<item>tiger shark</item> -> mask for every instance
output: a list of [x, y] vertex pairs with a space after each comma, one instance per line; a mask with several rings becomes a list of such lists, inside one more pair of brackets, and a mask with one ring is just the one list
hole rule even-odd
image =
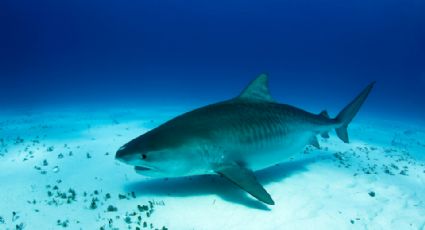
[[134, 166], [136, 172], [149, 177], [180, 177], [205, 174], [220, 174], [263, 203], [270, 205], [275, 204], [271, 196], [257, 180], [254, 172], [287, 161], [290, 157], [304, 149], [307, 144], [320, 148], [317, 136], [320, 135], [325, 138], [329, 137], [328, 132], [335, 129], [338, 137], [345, 143], [349, 142], [347, 127], [357, 113], [371, 91], [375, 82], [370, 84], [334, 118], [330, 118], [326, 110], [317, 115], [289, 105], [277, 103], [271, 96], [269, 92], [267, 75], [261, 74], [246, 87], [239, 96], [232, 99], [202, 107], [178, 116], [132, 140], [120, 148], [116, 153], [116, 159], [127, 164]]

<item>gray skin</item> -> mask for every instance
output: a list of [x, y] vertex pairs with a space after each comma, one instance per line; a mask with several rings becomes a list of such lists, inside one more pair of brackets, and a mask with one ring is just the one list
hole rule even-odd
[[179, 177], [204, 174], [212, 174], [217, 173], [224, 176], [249, 193], [264, 203], [272, 205], [274, 202], [271, 197], [257, 181], [252, 172], [272, 166], [285, 161], [309, 144], [319, 147], [316, 135], [320, 134], [324, 137], [328, 137], [326, 132], [336, 129], [338, 135], [344, 142], [348, 142], [347, 127], [372, 89], [373, 83], [369, 86], [334, 119], [329, 118], [325, 110], [320, 114], [313, 114], [289, 105], [274, 102], [268, 91], [266, 75], [260, 75], [236, 98], [197, 109], [179, 116], [140, 136], [126, 144], [117, 151], [116, 158], [121, 161], [134, 166], [137, 173], [152, 177]]

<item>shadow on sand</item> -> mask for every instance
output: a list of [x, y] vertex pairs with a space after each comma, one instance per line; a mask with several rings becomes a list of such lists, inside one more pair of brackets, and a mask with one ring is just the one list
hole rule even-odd
[[[196, 176], [180, 178], [160, 179], [154, 179], [139, 181], [127, 184], [124, 188], [128, 191], [134, 191], [140, 195], [149, 195], [173, 197], [199, 196], [207, 194], [216, 194], [223, 199], [227, 201], [243, 205], [247, 207], [263, 210], [270, 210], [268, 206], [250, 196], [244, 191], [240, 189], [226, 179], [218, 175], [199, 175], [201, 176]], [[281, 181], [283, 179], [295, 173], [307, 170], [305, 166], [327, 157], [322, 155], [320, 156], [314, 156], [295, 161], [283, 163], [263, 170], [258, 171], [255, 173], [260, 183], [264, 185], [273, 182]]]

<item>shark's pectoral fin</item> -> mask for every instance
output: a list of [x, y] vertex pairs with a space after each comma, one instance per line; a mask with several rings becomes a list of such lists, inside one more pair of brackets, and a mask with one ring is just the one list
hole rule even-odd
[[263, 202], [270, 205], [274, 205], [275, 204], [271, 197], [268, 193], [257, 180], [254, 174], [251, 170], [245, 168], [235, 163], [235, 164], [224, 165], [217, 168], [215, 172], [222, 175], [241, 188], [250, 194], [254, 197]]
[[310, 144], [315, 147], [319, 149], [321, 148], [320, 145], [316, 136], [313, 136], [310, 140]]

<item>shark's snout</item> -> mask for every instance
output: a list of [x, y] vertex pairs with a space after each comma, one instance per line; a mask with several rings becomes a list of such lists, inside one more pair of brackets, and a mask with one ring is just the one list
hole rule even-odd
[[122, 146], [116, 153], [115, 158], [120, 161], [126, 163], [130, 161], [132, 157], [132, 153], [131, 155], [128, 150], [127, 151], [126, 146]]

